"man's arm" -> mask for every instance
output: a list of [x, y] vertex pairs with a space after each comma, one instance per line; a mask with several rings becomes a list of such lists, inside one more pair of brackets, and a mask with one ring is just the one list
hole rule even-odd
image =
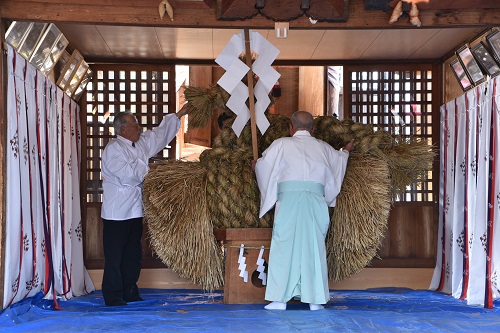
[[188, 103], [185, 103], [181, 109], [176, 113], [176, 115], [179, 119], [181, 118], [188, 113], [189, 110]]

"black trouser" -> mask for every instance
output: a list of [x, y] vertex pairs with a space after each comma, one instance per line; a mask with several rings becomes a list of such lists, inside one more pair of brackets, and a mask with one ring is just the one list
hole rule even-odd
[[102, 283], [102, 293], [106, 302], [112, 302], [117, 300], [118, 298], [127, 301], [139, 296], [139, 292], [136, 284], [139, 278], [142, 261], [142, 246], [141, 242], [143, 229], [142, 218], [136, 218], [120, 221], [103, 219], [103, 241], [105, 261], [104, 271]]

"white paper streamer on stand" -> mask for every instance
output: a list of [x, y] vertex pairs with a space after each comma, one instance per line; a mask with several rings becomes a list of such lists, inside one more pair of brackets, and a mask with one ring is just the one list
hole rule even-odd
[[260, 250], [259, 255], [257, 261], [257, 270], [259, 273], [259, 274], [258, 278], [262, 280], [262, 285], [266, 285], [267, 283], [267, 274], [264, 272], [265, 270], [263, 255], [264, 251], [264, 246], [262, 246]]
[[248, 281], [248, 272], [246, 269], [246, 259], [244, 256], [244, 244], [241, 244], [238, 260], [239, 267], [237, 268], [241, 271], [240, 272], [239, 276], [243, 278], [244, 282], [247, 283]]
[[[232, 127], [237, 136], [239, 137], [244, 127], [250, 118], [250, 111], [245, 103], [249, 96], [248, 88], [241, 80], [247, 73], [250, 68], [238, 58], [245, 50], [244, 29], [241, 33], [233, 35], [229, 42], [214, 61], [227, 71], [225, 73], [217, 83], [231, 95], [226, 105], [230, 109], [237, 115]], [[268, 95], [273, 86], [280, 76], [280, 74], [270, 66], [279, 54], [279, 50], [258, 33], [249, 31], [251, 50], [259, 55], [252, 66], [252, 71], [260, 77], [254, 89], [254, 94], [257, 100], [255, 106], [256, 124], [263, 135], [269, 126], [269, 122], [265, 116], [264, 113], [271, 102]]]
[[280, 74], [271, 66], [272, 64], [279, 54], [279, 50], [266, 39], [258, 33], [253, 33], [251, 40], [251, 50], [259, 55], [252, 65], [252, 70], [259, 78], [254, 88], [254, 94], [257, 100], [255, 106], [256, 123], [261, 133], [264, 134], [270, 124], [264, 113], [271, 102], [269, 97], [269, 93], [280, 77]]

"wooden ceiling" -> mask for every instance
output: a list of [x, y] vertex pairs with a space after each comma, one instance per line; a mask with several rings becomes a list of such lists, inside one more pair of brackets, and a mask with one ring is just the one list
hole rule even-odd
[[[187, 63], [191, 62], [210, 63], [217, 57], [232, 35], [239, 32], [241, 28], [250, 28], [260, 33], [281, 51], [277, 61], [345, 62], [349, 61], [382, 60], [387, 61], [402, 60], [439, 60], [487, 29], [497, 25], [500, 14], [500, 0], [482, 0], [469, 1], [461, 0], [406, 0], [420, 1], [422, 26], [418, 28], [411, 25], [408, 18], [401, 18], [394, 24], [388, 24], [390, 12], [379, 10], [365, 10], [365, 2], [374, 0], [343, 0], [348, 10], [346, 22], [314, 22], [304, 15], [289, 22], [290, 30], [286, 39], [275, 38], [274, 22], [259, 14], [247, 20], [232, 20], [220, 19], [222, 3], [236, 0], [169, 0], [174, 10], [174, 17], [172, 21], [166, 16], [161, 20], [158, 10], [159, 0], [68, 0], [61, 2], [54, 0], [0, 0], [0, 16], [7, 22], [13, 20], [42, 21], [55, 23], [70, 42], [70, 47], [79, 50], [88, 62], [170, 62]], [[256, 0], [238, 1], [255, 7]], [[328, 0], [335, 4], [339, 0]], [[316, 2], [311, 0], [311, 7]], [[263, 3], [273, 3], [269, 0]]]
[[[290, 30], [286, 39], [277, 39], [274, 30], [255, 29], [281, 51], [277, 60], [304, 60], [333, 61], [356, 60], [381, 60], [438, 59], [483, 30], [482, 28], [452, 28], [450, 29], [411, 29], [329, 30]], [[70, 42], [72, 46], [80, 51], [85, 58], [95, 61], [124, 61], [137, 59], [150, 60], [213, 60], [218, 56], [233, 34], [240, 33], [238, 29], [169, 28], [161, 27], [143, 27], [108, 25], [83, 25], [62, 23], [57, 25]]]

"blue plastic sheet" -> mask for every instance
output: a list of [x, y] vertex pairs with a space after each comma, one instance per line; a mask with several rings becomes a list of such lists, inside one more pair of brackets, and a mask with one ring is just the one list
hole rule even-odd
[[55, 310], [52, 301], [42, 299], [41, 294], [13, 305], [0, 313], [0, 332], [135, 332], [288, 332], [474, 332], [498, 332], [500, 327], [500, 302], [496, 301], [494, 310], [481, 307], [469, 306], [465, 302], [440, 293], [398, 288], [385, 288], [360, 291], [331, 291], [331, 299], [324, 310], [310, 311], [307, 304], [289, 303], [287, 311], [271, 311], [262, 309], [264, 304], [223, 304], [223, 292], [206, 293], [199, 290], [176, 290], [142, 289], [141, 293], [145, 301], [132, 303], [119, 307], [105, 307], [100, 291], [59, 303], [60, 310]]

